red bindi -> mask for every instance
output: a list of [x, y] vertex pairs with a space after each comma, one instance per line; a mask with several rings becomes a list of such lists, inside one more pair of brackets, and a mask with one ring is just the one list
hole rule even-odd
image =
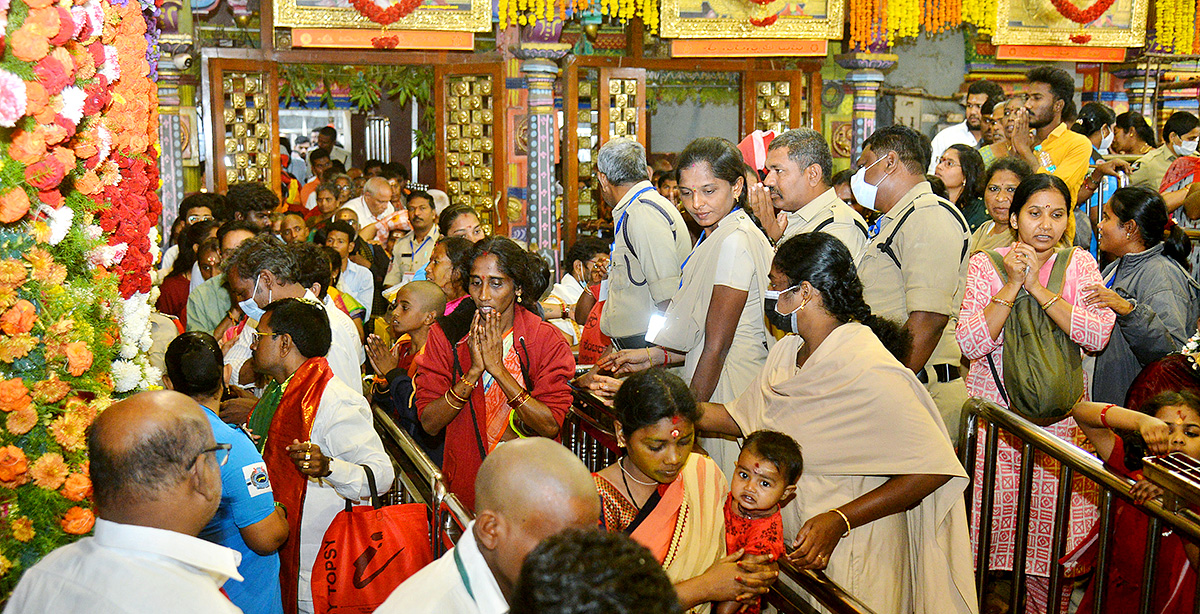
[[671, 420], [672, 424], [678, 424], [681, 418], [677, 415], [671, 416]]

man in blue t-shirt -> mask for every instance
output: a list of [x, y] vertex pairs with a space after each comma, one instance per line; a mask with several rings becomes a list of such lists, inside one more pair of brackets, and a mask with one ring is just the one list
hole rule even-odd
[[240, 582], [230, 578], [223, 587], [230, 600], [247, 614], [283, 614], [279, 577], [279, 558], [276, 551], [286, 539], [288, 531], [284, 509], [275, 505], [265, 463], [246, 433], [225, 423], [206, 406], [205, 410], [218, 444], [232, 444], [228, 460], [221, 468], [223, 489], [221, 503], [216, 513], [199, 537], [236, 550], [243, 555], [238, 568], [244, 580]]
[[281, 569], [277, 551], [288, 539], [287, 510], [276, 506], [263, 459], [246, 433], [222, 421], [213, 408], [219, 408], [223, 392], [223, 361], [221, 351], [215, 340], [209, 333], [194, 331], [177, 336], [168, 346], [164, 356], [165, 370], [164, 387], [187, 395], [203, 407], [218, 445], [217, 456], [221, 466], [222, 491], [220, 504], [216, 513], [200, 533], [199, 538], [236, 550], [242, 555], [238, 570], [243, 580], [229, 579], [222, 588], [230, 600], [246, 614], [283, 614], [279, 573]]

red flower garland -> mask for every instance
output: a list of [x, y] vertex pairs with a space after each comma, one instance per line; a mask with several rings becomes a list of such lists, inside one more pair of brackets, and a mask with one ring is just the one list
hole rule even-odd
[[1077, 34], [1070, 37], [1069, 36], [1069, 40], [1077, 44], [1085, 44], [1092, 39], [1092, 35], [1082, 34]]
[[376, 37], [371, 39], [373, 47], [380, 49], [392, 49], [397, 47], [399, 43], [399, 36], [387, 36], [385, 37]]
[[353, 7], [361, 14], [371, 20], [382, 25], [389, 25], [409, 15], [421, 4], [423, 0], [402, 0], [385, 10], [380, 8], [373, 0], [349, 0]]
[[1070, 0], [1050, 0], [1055, 9], [1064, 17], [1079, 24], [1088, 24], [1096, 20], [1108, 10], [1114, 4], [1115, 0], [1097, 0], [1092, 6], [1087, 9], [1082, 11], [1072, 4]]
[[774, 24], [778, 19], [778, 14], [774, 14], [761, 19], [749, 18], [749, 22], [756, 27], [767, 27]]

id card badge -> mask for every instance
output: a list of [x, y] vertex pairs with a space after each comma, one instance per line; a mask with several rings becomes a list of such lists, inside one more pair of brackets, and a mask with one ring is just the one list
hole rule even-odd
[[664, 312], [660, 311], [656, 311], [650, 318], [648, 324], [645, 339], [648, 343], [655, 343], [655, 339], [662, 330], [666, 322], [666, 316]]
[[609, 280], [606, 278], [601, 282], [599, 292], [597, 299], [598, 302], [602, 302], [607, 300], [609, 291]]
[[1121, 171], [1117, 174], [1119, 175], [1118, 184], [1120, 188], [1128, 187], [1130, 184], [1130, 180], [1128, 175], [1123, 171]]

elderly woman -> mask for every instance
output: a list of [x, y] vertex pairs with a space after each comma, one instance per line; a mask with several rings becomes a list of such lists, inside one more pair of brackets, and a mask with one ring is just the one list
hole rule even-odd
[[1145, 367], [1179, 348], [1194, 328], [1200, 313], [1200, 286], [1185, 268], [1192, 245], [1182, 228], [1170, 221], [1163, 198], [1155, 191], [1141, 186], [1118, 189], [1104, 206], [1098, 229], [1100, 250], [1117, 259], [1106, 267], [1102, 276], [1104, 282], [1085, 288], [1084, 299], [1087, 304], [1109, 308], [1116, 313], [1116, 333], [1096, 359], [1092, 399], [1103, 403], [1124, 404], [1130, 384]]
[[997, 160], [989, 166], [984, 176], [984, 204], [990, 219], [976, 229], [969, 240], [968, 253], [1008, 246], [1013, 242], [1014, 236], [1010, 226], [1009, 213], [1012, 197], [1021, 181], [1032, 174], [1032, 170], [1023, 159], [1016, 157], [1006, 157]]
[[[651, 340], [658, 348], [626, 350], [610, 356], [615, 373], [682, 362], [685, 376], [698, 401], [730, 402], [745, 390], [764, 363], [771, 338], [767, 333], [763, 317], [763, 303], [772, 252], [769, 242], [747, 214], [746, 166], [739, 150], [732, 143], [720, 138], [700, 138], [688, 145], [678, 158], [680, 200], [703, 230], [699, 241], [682, 266], [681, 286], [672, 298], [661, 330]], [[735, 443], [714, 438], [700, 442], [722, 469], [732, 470], [738, 451]]]
[[657, 368], [635, 373], [622, 384], [613, 402], [619, 418], [614, 424], [618, 446], [627, 452], [618, 462], [594, 474], [602, 505], [601, 527], [610, 532], [625, 532], [652, 552], [676, 587], [681, 603], [695, 612], [707, 612], [712, 601], [729, 601], [741, 596], [747, 599], [765, 591], [777, 573], [767, 566], [769, 555], [753, 556], [725, 552], [723, 506], [729, 489], [724, 475], [710, 458], [694, 452], [695, 424], [700, 416], [694, 397], [679, 377]]
[[[1096, 353], [1107, 345], [1115, 317], [1109, 308], [1085, 302], [1084, 291], [1100, 282], [1098, 267], [1089, 253], [1082, 250], [1056, 251], [1069, 244], [1070, 193], [1064, 182], [1054, 175], [1034, 174], [1022, 181], [1015, 192], [1008, 217], [1018, 239], [1009, 247], [993, 250], [1002, 259], [1006, 276], [1002, 277], [988, 252], [975, 253], [970, 260], [965, 294], [955, 335], [964, 356], [972, 361], [966, 383], [968, 394], [986, 399], [1007, 408], [1007, 393], [1002, 392], [1005, 344], [1003, 330], [1019, 293], [1026, 292], [1039, 302], [1046, 315], [1082, 349]], [[995, 486], [990, 570], [1012, 569], [1017, 508], [1015, 486], [1020, 481], [1020, 440], [1002, 433], [997, 462]], [[1053, 497], [1033, 497], [1027, 567], [1030, 591], [1025, 604], [1026, 612], [1043, 612], [1047, 606], [1049, 574], [1052, 570], [1050, 547], [1055, 510]], [[1098, 514], [1094, 502], [1095, 484], [1077, 477], [1071, 488], [1074, 492], [1067, 546], [1069, 550], [1085, 538]], [[1034, 474], [1034, 493], [1056, 492], [1058, 485], [1057, 462], [1037, 462]], [[984, 437], [977, 443], [973, 497], [974, 531], [978, 531], [982, 492]], [[1081, 436], [1075, 422], [1065, 419], [1044, 427], [1052, 434], [1073, 443]], [[1067, 257], [1061, 290], [1053, 291], [1046, 287], [1059, 257]], [[1067, 569], [1072, 575], [1083, 570]]]
[[963, 492], [969, 480], [955, 456], [937, 407], [921, 383], [896, 357], [907, 355], [912, 341], [898, 324], [872, 315], [862, 296], [862, 287], [848, 249], [832, 235], [817, 232], [798, 235], [779, 246], [773, 262], [767, 317], [795, 332], [775, 344], [760, 375], [742, 395], [728, 405], [703, 404], [699, 429], [735, 435], [771, 428], [792, 436], [804, 449], [805, 465], [794, 500], [782, 509], [785, 534], [795, 537], [789, 559], [800, 567], [824, 569], [827, 575], [880, 614], [920, 612], [965, 613], [977, 611]]
[[444, 293], [447, 300], [444, 315], [451, 315], [467, 296], [466, 284], [460, 272], [467, 269], [466, 262], [472, 251], [473, 245], [469, 240], [459, 237], [442, 237], [437, 241], [425, 270], [427, 279], [438, 285]]
[[474, 480], [484, 457], [502, 441], [531, 436], [557, 437], [573, 397], [567, 382], [573, 376], [575, 364], [570, 349], [558, 329], [537, 316], [537, 299], [545, 292], [549, 277], [545, 262], [503, 237], [493, 237], [476, 243], [461, 275], [467, 282], [470, 300], [431, 327], [423, 355], [419, 356], [415, 381], [417, 410], [423, 429], [432, 436], [445, 431], [445, 459], [442, 469], [450, 488], [469, 509], [474, 507]]

